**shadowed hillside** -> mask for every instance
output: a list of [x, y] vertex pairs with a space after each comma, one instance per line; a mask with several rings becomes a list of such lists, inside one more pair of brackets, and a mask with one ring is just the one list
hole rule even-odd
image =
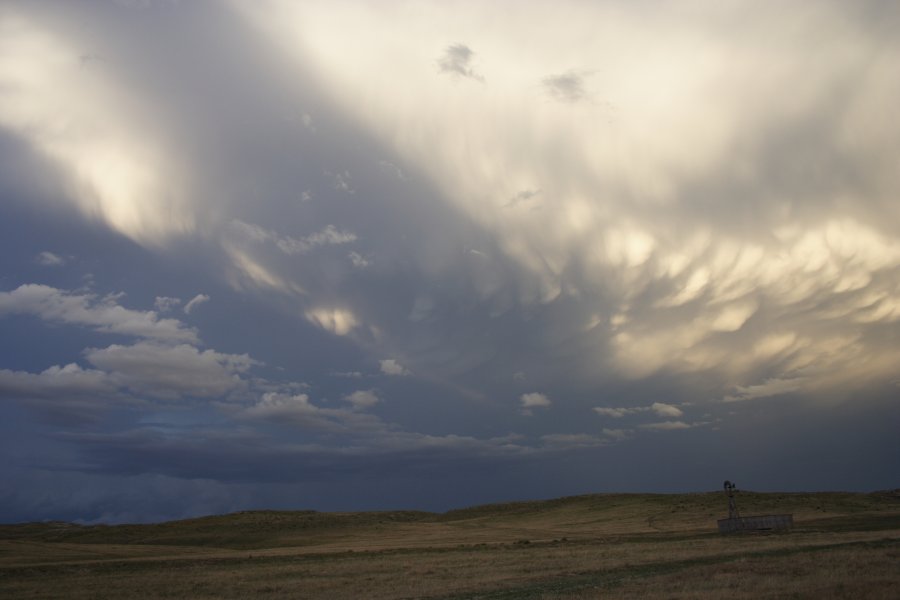
[[[833, 581], [817, 597], [844, 597], [833, 590], [859, 591], [860, 580], [850, 573], [866, 573], [867, 597], [887, 597], [900, 578], [895, 566], [900, 555], [900, 491], [868, 493], [741, 493], [737, 501], [742, 514], [794, 513], [795, 528], [789, 533], [724, 536], [717, 534], [716, 519], [724, 517], [728, 507], [723, 493], [673, 494], [607, 494], [478, 506], [440, 514], [414, 511], [323, 513], [312, 511], [254, 511], [145, 525], [85, 526], [56, 522], [0, 526], [0, 595], [51, 598], [63, 593], [76, 599], [109, 595], [108, 585], [114, 582], [117, 597], [153, 598], [171, 596], [212, 597], [411, 598], [589, 598], [598, 589], [639, 597], [670, 594], [674, 586], [694, 584], [693, 591], [711, 585], [709, 598], [732, 592], [735, 585], [766, 595], [761, 582], [789, 587], [823, 581], [824, 568]], [[746, 579], [756, 568], [769, 574], [764, 579]]]
[[[716, 532], [716, 520], [727, 516], [727, 506], [722, 492], [688, 494], [596, 494], [548, 500], [482, 505], [439, 514], [419, 511], [391, 511], [334, 513], [311, 511], [250, 511], [154, 524], [82, 526], [58, 522], [0, 526], [1, 539], [92, 544], [197, 546], [239, 549], [346, 544], [352, 547], [374, 541], [412, 543], [422, 539], [460, 543], [467, 541], [572, 538], [664, 532]], [[900, 502], [900, 492], [866, 493], [739, 493], [738, 502], [742, 514], [793, 513], [798, 527], [848, 524], [862, 516], [866, 521], [895, 518]]]

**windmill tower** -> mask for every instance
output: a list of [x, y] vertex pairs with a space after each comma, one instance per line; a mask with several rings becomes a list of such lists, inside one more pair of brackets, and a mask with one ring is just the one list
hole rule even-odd
[[736, 506], [735, 495], [737, 491], [736, 486], [733, 482], [726, 480], [723, 487], [728, 500], [728, 508], [729, 514], [728, 518], [718, 520], [718, 526], [720, 533], [746, 532], [762, 532], [774, 530], [784, 530], [791, 529], [793, 525], [793, 519], [791, 514], [764, 515], [741, 517]]
[[728, 497], [729, 519], [739, 519], [740, 517], [737, 508], [735, 498], [736, 488], [736, 484], [728, 480], [724, 481], [724, 489], [727, 496]]

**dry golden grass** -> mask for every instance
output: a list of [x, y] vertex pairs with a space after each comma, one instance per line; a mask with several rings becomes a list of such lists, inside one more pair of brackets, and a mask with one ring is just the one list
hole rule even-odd
[[784, 496], [755, 495], [756, 504], [767, 512], [795, 512], [796, 530], [783, 534], [722, 536], [715, 533], [716, 510], [723, 503], [720, 495], [699, 494], [674, 496], [593, 496], [476, 508], [439, 515], [424, 513], [358, 513], [342, 514], [255, 512], [149, 526], [83, 528], [59, 525], [0, 526], [0, 597], [27, 598], [396, 598], [746, 598], [896, 597], [900, 584], [900, 503], [896, 495], [829, 494]]

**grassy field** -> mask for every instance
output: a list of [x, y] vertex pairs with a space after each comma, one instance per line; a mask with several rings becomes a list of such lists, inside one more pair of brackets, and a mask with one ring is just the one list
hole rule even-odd
[[833, 493], [787, 494], [740, 493], [741, 514], [794, 513], [795, 526], [792, 532], [720, 536], [715, 521], [724, 516], [725, 499], [722, 493], [671, 495], [592, 495], [545, 501], [483, 506], [440, 514], [417, 512], [331, 513], [255, 511], [158, 524], [84, 527], [61, 522], [0, 526], [0, 598], [437, 598], [448, 599], [481, 598], [891, 598], [900, 598], [900, 491], [865, 494]]

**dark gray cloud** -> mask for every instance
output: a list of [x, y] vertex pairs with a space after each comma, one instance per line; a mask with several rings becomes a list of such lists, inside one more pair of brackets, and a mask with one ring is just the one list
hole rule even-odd
[[542, 85], [546, 93], [558, 100], [565, 102], [577, 102], [586, 99], [587, 95], [584, 85], [584, 78], [581, 74], [571, 71], [562, 74], [548, 76], [542, 79]]
[[[880, 119], [897, 101], [896, 45], [874, 5], [781, 10], [778, 21], [740, 4], [687, 21], [662, 4], [636, 5], [612, 13], [602, 4], [580, 6], [570, 17], [540, 5], [523, 6], [517, 28], [475, 28], [436, 60], [441, 75], [482, 80], [479, 56], [491, 61], [490, 86], [452, 86], [434, 73], [435, 41], [459, 39], [451, 9], [437, 4], [390, 19], [360, 2], [337, 18], [324, 4], [149, 2], [9, 3], [0, 8], [0, 364], [0, 447], [9, 458], [0, 474], [16, 488], [0, 495], [3, 518], [154, 519], [252, 507], [434, 507], [599, 490], [702, 490], [727, 476], [763, 487], [888, 487], [898, 442], [884, 424], [896, 422], [900, 262], [896, 128]], [[618, 107], [614, 123], [605, 104], [591, 101], [587, 73], [561, 70], [584, 59], [603, 76], [603, 94]], [[491, 8], [467, 6], [465, 22], [489, 24]], [[816, 49], [822, 59], [809, 64], [810, 41], [824, 36], [836, 42]]]
[[438, 61], [438, 65], [440, 72], [462, 77], [470, 78], [479, 81], [484, 81], [484, 77], [476, 72], [473, 65], [475, 52], [465, 44], [457, 43], [446, 47], [443, 55]]

